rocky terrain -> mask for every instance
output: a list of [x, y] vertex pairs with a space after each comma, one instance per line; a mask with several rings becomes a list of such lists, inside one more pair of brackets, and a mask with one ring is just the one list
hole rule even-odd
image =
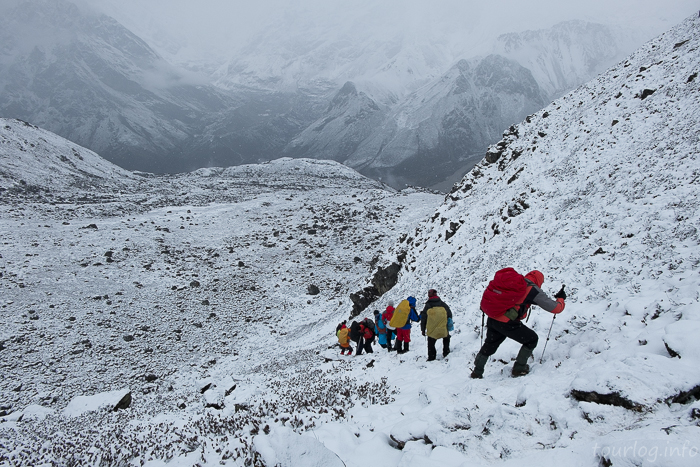
[[[2, 410], [4, 422], [18, 421], [16, 436], [3, 435], [3, 463], [35, 463], [44, 460], [111, 464], [122, 457], [87, 454], [87, 444], [75, 450], [65, 443], [107, 443], [126, 419], [119, 412], [98, 423], [107, 430], [96, 436], [81, 432], [95, 414], [64, 418], [67, 405], [77, 396], [109, 393], [127, 388], [131, 399], [128, 421], [170, 410], [202, 412], [207, 406], [236, 411], [236, 405], [250, 405], [243, 380], [289, 371], [296, 382], [280, 390], [269, 380], [271, 394], [289, 396], [280, 412], [292, 412], [301, 398], [336, 400], [337, 384], [318, 390], [332, 381], [332, 374], [314, 372], [314, 378], [306, 378], [295, 369], [319, 363], [318, 351], [332, 344], [317, 336], [353, 309], [350, 297], [398, 235], [432, 210], [443, 197], [414, 191], [398, 193], [333, 162], [283, 159], [263, 165], [201, 170], [180, 176], [160, 177], [124, 172], [90, 152], [36, 127], [14, 120], [2, 120], [2, 251], [0, 273], [2, 288]], [[40, 431], [39, 439], [52, 442], [52, 455], [34, 447], [29, 457], [15, 450], [30, 440], [23, 435], [25, 428]], [[361, 380], [344, 388], [365, 388], [367, 401], [379, 398], [368, 382]], [[233, 363], [236, 374], [224, 375], [216, 364]], [[144, 452], [158, 448], [170, 453], [163, 438], [153, 442]], [[311, 349], [291, 350], [302, 339]], [[242, 431], [249, 422], [236, 422]], [[214, 381], [216, 389], [202, 390]], [[250, 411], [268, 410], [256, 405]], [[127, 449], [142, 450], [136, 443]]]

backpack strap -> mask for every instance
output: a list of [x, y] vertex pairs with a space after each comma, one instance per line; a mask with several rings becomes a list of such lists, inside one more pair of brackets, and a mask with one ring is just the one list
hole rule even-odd
[[[519, 306], [518, 311], [518, 316], [520, 317], [525, 315], [529, 309], [531, 304], [533, 304], [535, 296], [539, 293], [534, 283], [527, 279], [525, 279], [528, 285], [529, 290], [523, 301]], [[529, 319], [529, 313], [526, 321], [526, 323]]]

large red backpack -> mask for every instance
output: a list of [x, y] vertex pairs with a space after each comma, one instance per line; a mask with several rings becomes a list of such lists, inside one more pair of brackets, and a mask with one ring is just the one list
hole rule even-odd
[[512, 268], [505, 268], [496, 272], [494, 278], [489, 284], [483, 294], [480, 307], [483, 312], [488, 316], [492, 318], [497, 318], [503, 315], [511, 308], [518, 308], [523, 302], [526, 296], [528, 286], [524, 277]]

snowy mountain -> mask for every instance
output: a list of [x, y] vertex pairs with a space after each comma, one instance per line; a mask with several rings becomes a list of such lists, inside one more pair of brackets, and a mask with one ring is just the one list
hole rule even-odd
[[0, 115], [29, 121], [91, 149], [124, 168], [156, 172], [175, 172], [213, 165], [232, 165], [276, 158], [288, 140], [315, 118], [314, 107], [320, 99], [302, 91], [291, 96], [253, 90], [224, 91], [209, 84], [207, 78], [170, 66], [144, 42], [113, 19], [79, 7], [65, 0], [22, 0], [0, 16], [0, 40], [3, 44], [0, 56]]
[[[431, 186], [444, 180], [457, 171], [460, 175], [475, 163], [474, 156], [482, 157], [484, 148], [497, 139], [505, 128], [544, 106], [547, 100], [528, 70], [514, 62], [493, 54], [484, 58], [459, 62], [440, 78], [418, 90], [386, 111], [366, 95], [347, 84], [338, 96], [349, 96], [353, 99], [343, 98], [343, 105], [331, 105], [324, 115], [290, 143], [284, 154], [334, 159], [356, 169], [367, 176], [384, 181], [398, 188], [405, 185]], [[424, 168], [431, 167], [428, 174]]]
[[[213, 75], [218, 86], [226, 87], [240, 85], [279, 91], [295, 91], [299, 86], [312, 87], [324, 82], [339, 87], [349, 80], [382, 104], [405, 96], [430, 80], [438, 77], [460, 57], [460, 53], [467, 47], [462, 40], [465, 32], [473, 30], [461, 15], [469, 8], [465, 5], [445, 5], [444, 9], [427, 4], [414, 4], [407, 8], [400, 1], [392, 0], [380, 3], [367, 0], [360, 0], [352, 5], [342, 7], [339, 3], [326, 2], [282, 4], [267, 14], [269, 21], [258, 26], [258, 32], [240, 44], [233, 44], [230, 60]], [[460, 38], [451, 37], [449, 31], [461, 30]]]
[[[345, 163], [367, 175], [384, 179], [396, 179], [423, 186], [434, 184], [429, 181], [440, 182], [467, 164], [468, 160], [497, 138], [505, 128], [543, 106], [547, 102], [530, 72], [516, 63], [495, 55], [490, 55], [480, 60], [460, 61], [438, 80], [423, 88], [395, 107], [382, 126], [369, 137]], [[425, 167], [431, 167], [427, 174]]]
[[[545, 105], [549, 99], [602, 71], [629, 46], [630, 36], [606, 26], [579, 22], [562, 23], [550, 29], [501, 36], [496, 45], [480, 43], [482, 23], [462, 15], [470, 8], [458, 4], [438, 9], [428, 5], [420, 7], [421, 14], [369, 1], [349, 9], [341, 25], [327, 19], [336, 7], [293, 8], [233, 50], [234, 58], [209, 77], [170, 65], [151, 46], [111, 17], [65, 0], [15, 0], [3, 6], [0, 18], [0, 116], [25, 120], [74, 141], [126, 169], [162, 173], [184, 172], [201, 167], [227, 166], [261, 162], [285, 156], [336, 160], [398, 188], [410, 184], [447, 190], [475, 163], [487, 146], [497, 140], [505, 128]], [[388, 14], [397, 19], [390, 27], [381, 22]], [[434, 168], [427, 178], [423, 169], [427, 164]], [[490, 50], [497, 53], [476, 58], [471, 57]], [[469, 90], [460, 90], [464, 80], [469, 81]], [[533, 89], [533, 76], [543, 91]]]
[[386, 114], [386, 108], [378, 104], [364, 93], [358, 91], [353, 82], [347, 82], [336, 94], [321, 118], [315, 122], [291, 141], [285, 149], [284, 154], [290, 156], [301, 155], [318, 159], [327, 159], [345, 162], [354, 154], [360, 144], [373, 133], [382, 122]]
[[[10, 465], [64, 464], [215, 465], [389, 465], [694, 466], [697, 462], [700, 383], [696, 334], [700, 328], [698, 200], [700, 19], [693, 17], [651, 42], [612, 69], [513, 126], [448, 196], [388, 189], [335, 162], [283, 159], [263, 164], [163, 177], [138, 174], [141, 191], [121, 194], [108, 187], [104, 203], [95, 197], [48, 203], [22, 191], [1, 194], [0, 315], [0, 462]], [[455, 325], [449, 357], [426, 363], [425, 341], [414, 326], [410, 352], [400, 355], [383, 352], [340, 358], [333, 331], [354, 307], [349, 295], [371, 284], [370, 276], [396, 262], [402, 265], [396, 285], [354, 320], [412, 294], [422, 304], [431, 286], [453, 310]], [[566, 309], [556, 320], [536, 310], [527, 324], [541, 336], [530, 376], [514, 379], [509, 372], [518, 346], [507, 341], [487, 364], [484, 380], [470, 380], [470, 367], [480, 344], [479, 297], [497, 268], [543, 271], [550, 294], [565, 283], [569, 292]], [[2, 122], [12, 128], [2, 133], [2, 180], [29, 179], [15, 163], [19, 141], [29, 154], [40, 137], [57, 146], [42, 159], [52, 164], [69, 145], [13, 120]], [[108, 175], [109, 167], [88, 168], [98, 160], [84, 157], [83, 171]], [[71, 186], [73, 174], [60, 185]]]
[[[550, 29], [507, 34], [499, 37], [492, 49], [495, 53], [485, 57], [459, 61], [446, 72], [404, 97], [390, 101], [372, 100], [376, 89], [365, 82], [356, 86], [368, 92], [358, 91], [362, 97], [350, 108], [331, 107], [286, 147], [284, 155], [334, 159], [344, 163], [371, 177], [383, 180], [398, 188], [407, 184], [447, 189], [479, 160], [485, 148], [499, 139], [504, 129], [545, 105], [552, 99], [590, 79], [624, 57], [630, 49], [631, 35], [608, 26], [580, 21], [559, 23]], [[385, 112], [379, 112], [378, 102], [384, 104]], [[429, 175], [422, 169], [427, 166], [432, 167]], [[405, 95], [397, 90], [391, 95]], [[383, 113], [384, 121], [376, 122]]]
[[492, 52], [515, 61], [531, 71], [535, 79], [551, 101], [593, 78], [623, 59], [635, 48], [634, 44], [644, 43], [642, 32], [631, 31], [595, 23], [571, 20], [557, 24], [551, 28], [504, 34], [498, 37]]

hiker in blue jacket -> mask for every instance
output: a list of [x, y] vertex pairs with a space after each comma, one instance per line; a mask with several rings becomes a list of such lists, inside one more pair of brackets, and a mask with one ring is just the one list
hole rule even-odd
[[378, 343], [382, 348], [387, 349], [387, 330], [385, 325], [382, 319], [382, 314], [378, 310], [374, 310], [375, 322], [375, 335], [378, 336]]

